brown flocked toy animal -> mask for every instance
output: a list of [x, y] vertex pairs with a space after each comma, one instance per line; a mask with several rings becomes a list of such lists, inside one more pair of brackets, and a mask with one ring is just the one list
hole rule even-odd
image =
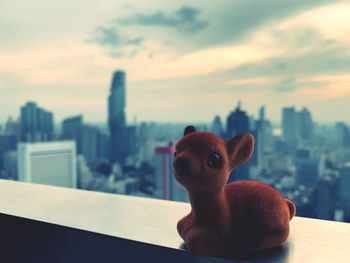
[[190, 213], [179, 221], [177, 225], [178, 232], [185, 242], [187, 249], [194, 255], [200, 257], [220, 257], [229, 258], [240, 255], [278, 246], [288, 239], [289, 232], [289, 222], [295, 214], [296, 208], [292, 202], [283, 198], [279, 192], [266, 184], [256, 181], [242, 181], [226, 184], [232, 170], [249, 159], [253, 151], [254, 139], [250, 134], [242, 134], [226, 141], [212, 133], [208, 132], [197, 131], [193, 126], [187, 126], [183, 138], [176, 143], [173, 164], [173, 169], [176, 180], [186, 188], [192, 208]]

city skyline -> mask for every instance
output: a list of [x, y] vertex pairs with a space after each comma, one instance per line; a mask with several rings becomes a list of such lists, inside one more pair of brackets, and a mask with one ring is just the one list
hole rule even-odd
[[[180, 122], [208, 122], [217, 114], [223, 117], [239, 100], [243, 102], [242, 108], [251, 113], [257, 113], [260, 105], [266, 105], [267, 117], [275, 122], [280, 122], [280, 109], [285, 106], [306, 107], [311, 111], [316, 122], [326, 122], [349, 121], [347, 113], [350, 96], [350, 63], [348, 47], [350, 42], [348, 33], [350, 1], [285, 1], [282, 6], [278, 0], [271, 0], [259, 3], [248, 1], [219, 1], [214, 5], [208, 1], [188, 5], [187, 1], [161, 2], [155, 5], [147, 5], [139, 0], [115, 3], [109, 2], [102, 5], [97, 1], [89, 1], [89, 8], [81, 12], [82, 1], [53, 3], [38, 1], [19, 9], [15, 2], [4, 0], [0, 12], [0, 32], [4, 39], [0, 44], [0, 90], [2, 95], [0, 99], [1, 123], [5, 122], [8, 116], [18, 117], [18, 107], [29, 101], [35, 101], [56, 114], [58, 122], [69, 116], [83, 113], [87, 122], [104, 122], [108, 119], [105, 98], [109, 91], [110, 74], [119, 68], [128, 73], [128, 85], [126, 114], [130, 123], [135, 115], [142, 121]], [[66, 17], [62, 23], [62, 12]]]
[[[127, 120], [125, 125], [133, 125], [143, 123], [153, 123], [162, 124], [189, 125], [198, 125], [200, 126], [205, 125], [210, 126], [215, 118], [219, 117], [223, 120], [227, 118], [231, 114], [229, 113], [235, 111], [238, 104], [234, 104], [230, 110], [222, 115], [216, 114], [208, 117], [208, 119], [201, 121], [188, 121], [182, 120], [176, 121], [166, 120], [162, 121], [148, 120], [139, 120], [136, 115], [134, 116], [126, 116]], [[53, 112], [55, 119], [53, 123], [55, 132], [62, 132], [63, 127], [62, 123], [67, 119], [77, 117], [79, 116], [84, 117], [84, 121], [87, 124], [94, 125], [104, 130], [108, 130], [108, 113], [106, 120], [89, 121], [85, 119], [86, 116], [85, 113], [81, 112], [77, 114], [72, 113], [72, 114], [65, 116], [61, 119], [56, 119], [56, 112]], [[268, 113], [266, 118], [270, 121], [274, 129], [282, 130], [283, 124], [282, 125], [283, 111], [284, 108], [294, 108], [301, 111], [305, 109], [308, 110], [314, 117], [314, 113], [307, 107], [295, 107], [295, 105], [283, 105], [279, 110], [280, 119], [274, 120], [270, 119]], [[317, 124], [329, 126], [333, 126], [337, 123], [344, 123], [350, 126], [350, 120], [346, 120], [336, 119], [328, 121], [317, 121], [313, 116], [313, 122]], [[21, 114], [19, 110], [18, 115], [11, 115], [4, 117], [4, 121], [0, 121], [0, 130], [5, 127], [10, 117], [13, 122], [19, 119]], [[266, 110], [266, 105], [261, 104], [259, 107], [257, 112], [251, 112], [243, 107], [242, 110], [248, 114], [248, 117], [252, 117], [254, 119], [259, 119], [259, 108], [264, 106]], [[20, 107], [28, 103], [37, 103], [42, 105], [42, 103], [35, 101], [26, 101]], [[242, 101], [238, 101], [238, 103]]]
[[[130, 125], [125, 124], [125, 95], [127, 79], [125, 72], [118, 70], [112, 74], [110, 93], [106, 102], [109, 108], [109, 124], [110, 135], [99, 127], [85, 123], [82, 115], [71, 116], [62, 121], [62, 130], [56, 133], [52, 133], [54, 114], [35, 102], [27, 102], [21, 109], [21, 120], [9, 121], [0, 135], [0, 177], [12, 180], [29, 181], [40, 183], [98, 191], [141, 196], [177, 201], [188, 201], [186, 193], [182, 186], [175, 181], [172, 171], [172, 162], [174, 154], [174, 143], [182, 138], [185, 125], [162, 125], [155, 123], [141, 123]], [[342, 184], [349, 182], [349, 171], [350, 128], [343, 122], [337, 122], [331, 127], [315, 125], [311, 112], [306, 108], [283, 107], [281, 133], [275, 133], [273, 126], [266, 116], [266, 109], [263, 104], [259, 109], [257, 118], [250, 118], [239, 101], [233, 110], [227, 113], [227, 117], [222, 120], [217, 114], [211, 124], [198, 126], [198, 130], [211, 131], [226, 140], [243, 133], [253, 134], [255, 143], [253, 154], [249, 160], [235, 169], [230, 175], [228, 183], [243, 180], [257, 180], [270, 185], [281, 192], [287, 198], [294, 201], [298, 208], [297, 215], [315, 218], [348, 222], [350, 219], [349, 196]], [[62, 150], [67, 146], [70, 150]], [[53, 169], [58, 165], [61, 169]], [[59, 175], [64, 172], [64, 178]]]

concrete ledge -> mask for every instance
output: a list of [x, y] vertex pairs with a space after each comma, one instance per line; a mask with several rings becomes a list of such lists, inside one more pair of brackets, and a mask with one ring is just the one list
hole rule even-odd
[[[221, 259], [198, 259], [189, 254], [183, 247], [183, 243], [176, 230], [177, 220], [189, 212], [189, 204], [152, 199], [118, 195], [32, 184], [12, 181], [0, 180], [0, 211], [1, 243], [0, 250], [8, 256], [18, 256], [18, 261], [11, 260], [6, 262], [138, 262], [142, 261], [147, 262], [229, 262]], [[350, 262], [350, 224], [296, 217], [291, 222], [291, 234], [289, 240], [281, 247], [237, 260], [247, 262]]]

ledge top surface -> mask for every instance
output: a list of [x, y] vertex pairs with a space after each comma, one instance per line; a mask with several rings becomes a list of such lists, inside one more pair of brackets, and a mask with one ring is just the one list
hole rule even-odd
[[[177, 221], [190, 211], [190, 205], [186, 203], [103, 193], [19, 182], [15, 181], [0, 180], [0, 213], [36, 220], [98, 233], [161, 246], [175, 249], [179, 249], [183, 242], [176, 230]], [[291, 232], [288, 240], [274, 257], [275, 262], [350, 262], [350, 224], [323, 220], [296, 217], [291, 220]], [[255, 258], [244, 262], [268, 262], [265, 260]]]

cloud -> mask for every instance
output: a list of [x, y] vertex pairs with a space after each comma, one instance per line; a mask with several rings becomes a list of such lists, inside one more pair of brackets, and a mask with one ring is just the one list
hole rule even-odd
[[14, 94], [17, 92], [19, 92], [24, 89], [25, 86], [22, 79], [21, 79], [17, 76], [15, 74], [6, 72], [0, 72], [0, 89], [2, 94], [5, 90]]
[[235, 80], [231, 80], [225, 83], [226, 85], [233, 86], [253, 85], [258, 85], [267, 84], [271, 83], [271, 79], [260, 77], [262, 78], [253, 78], [243, 79]]
[[134, 49], [130, 51], [128, 55], [129, 58], [132, 58], [136, 56], [138, 52], [136, 49]]
[[[162, 6], [157, 9], [150, 7], [146, 11], [142, 6], [119, 14], [114, 20], [114, 24], [107, 24], [103, 27], [98, 27], [95, 31], [95, 42], [108, 49], [113, 45], [117, 47], [143, 43], [143, 48], [158, 56], [171, 56], [175, 59], [200, 50], [221, 46], [246, 44], [251, 41], [251, 36], [259, 32], [266, 31], [276, 39], [280, 38], [280, 42], [285, 42], [279, 48], [286, 46], [287, 38], [291, 44], [297, 41], [290, 35], [286, 35], [283, 28], [277, 28], [279, 24], [292, 19], [295, 14], [308, 12], [328, 2], [324, 0], [316, 1], [286, 0], [282, 6], [277, 0], [270, 0], [259, 2], [248, 0], [235, 0], [237, 1], [221, 2], [214, 6], [208, 2], [203, 2], [196, 6], [183, 6], [179, 8]], [[147, 37], [147, 42], [141, 37], [132, 39], [124, 37], [124, 32], [131, 36], [133, 32], [140, 32]], [[299, 43], [310, 41], [308, 31], [303, 34], [296, 31]], [[142, 53], [139, 48], [137, 57]], [[174, 35], [175, 30], [180, 33]], [[123, 52], [125, 55], [131, 51]], [[111, 50], [106, 50], [108, 55]]]
[[274, 49], [266, 49], [260, 46], [259, 43], [253, 42], [249, 45], [221, 47], [205, 49], [190, 53], [190, 54], [176, 58], [164, 60], [157, 57], [157, 61], [145, 60], [141, 57], [136, 61], [139, 62], [137, 66], [144, 70], [138, 70], [137, 74], [134, 74], [134, 78], [139, 80], [154, 79], [179, 78], [191, 76], [208, 74], [217, 71], [231, 69], [236, 66], [237, 67], [250, 61], [260, 61], [268, 57], [276, 55], [278, 51]]
[[349, 97], [350, 95], [349, 80], [350, 82], [350, 74], [346, 73], [345, 74], [329, 75], [325, 75], [307, 78], [307, 83], [317, 85], [318, 89], [314, 89], [307, 87], [301, 91], [303, 95], [308, 96], [312, 96], [318, 98], [327, 98], [325, 99], [334, 98]]
[[280, 1], [272, 0], [259, 1], [251, 0], [237, 0], [235, 1], [228, 1], [224, 4], [214, 6], [210, 3], [203, 3], [202, 9], [208, 12], [209, 17], [215, 17], [211, 22], [209, 30], [198, 38], [193, 41], [197, 47], [205, 47], [231, 43], [239, 43], [246, 40], [252, 32], [273, 27], [280, 22], [293, 16], [299, 13], [305, 12], [326, 4], [330, 2], [325, 0], [315, 1], [293, 0], [287, 0], [283, 1], [283, 5]]
[[[337, 39], [333, 40], [328, 37], [317, 30], [304, 25], [288, 28], [283, 31], [277, 27], [259, 31], [254, 34], [245, 42], [241, 44], [232, 45], [203, 49], [181, 56], [159, 60], [155, 63], [148, 60], [140, 61], [139, 65], [142, 65], [143, 70], [136, 77], [140, 79], [150, 78], [154, 79], [159, 78], [169, 78], [208, 74], [219, 70], [222, 77], [233, 85], [240, 85], [232, 81], [236, 80], [264, 78], [274, 78], [277, 80], [275, 84], [276, 91], [281, 92], [291, 91], [296, 89], [292, 81], [291, 76], [297, 80], [301, 77], [318, 75], [328, 73], [344, 73], [350, 71], [350, 56], [347, 43]], [[157, 71], [157, 75], [153, 74]]]
[[96, 27], [92, 38], [90, 38], [87, 42], [91, 43], [96, 43], [102, 46], [119, 47], [128, 46], [130, 45], [137, 46], [141, 45], [144, 40], [145, 39], [141, 37], [133, 38], [129, 38], [126, 36], [122, 36], [118, 33], [116, 28], [114, 27], [107, 27], [100, 26]]
[[276, 89], [277, 92], [282, 92], [280, 93], [287, 92], [292, 92], [297, 90], [298, 89], [298, 85], [297, 81], [295, 77], [287, 77], [281, 81]]
[[108, 53], [108, 56], [112, 58], [116, 58], [116, 59], [124, 57], [125, 53], [124, 55], [124, 52], [118, 51], [110, 51], [112, 52]]
[[[332, 84], [335, 88], [334, 83], [331, 79], [315, 77], [302, 76], [298, 78], [290, 76], [282, 79], [278, 78], [272, 79], [273, 81], [274, 79], [277, 84], [275, 90], [278, 93], [290, 93], [298, 91], [300, 93], [316, 93], [314, 94], [321, 92], [326, 88]], [[336, 83], [337, 88], [340, 86], [339, 83]]]
[[346, 53], [348, 50], [340, 48], [334, 48], [322, 51], [312, 51], [293, 56], [286, 54], [269, 57], [263, 60], [255, 62], [246, 63], [230, 70], [228, 70], [226, 74], [232, 77], [243, 78], [272, 77], [283, 77], [287, 78], [292, 75], [296, 77], [301, 76], [312, 76], [332, 73], [335, 74], [340, 74], [349, 72], [350, 68], [350, 55]]
[[148, 14], [138, 13], [128, 17], [117, 19], [117, 23], [124, 25], [130, 25], [153, 26], [157, 26], [170, 27], [177, 28], [180, 32], [193, 34], [205, 28], [209, 25], [209, 22], [204, 20], [199, 20], [198, 17], [200, 10], [192, 7], [184, 6], [179, 9], [175, 11], [172, 15], [165, 15], [162, 11], [158, 10], [152, 14]]
[[[256, 39], [260, 39], [260, 46], [264, 50], [268, 46], [275, 48], [276, 52], [262, 59], [240, 64], [230, 69], [226, 69], [226, 72], [222, 72], [221, 76], [227, 76], [230, 80], [239, 79], [274, 78], [280, 80], [275, 91], [282, 92], [295, 90], [293, 79], [297, 79], [325, 74], [343, 74], [349, 72], [350, 68], [350, 53], [348, 47], [350, 42], [341, 38], [337, 39], [332, 39], [327, 35], [317, 29], [311, 28], [303, 24], [302, 25], [294, 26], [287, 28], [280, 28], [276, 27], [266, 31], [258, 33]], [[254, 43], [253, 39], [248, 41], [250, 44]], [[268, 40], [264, 46], [264, 39]], [[256, 46], [259, 42], [256, 42]]]

